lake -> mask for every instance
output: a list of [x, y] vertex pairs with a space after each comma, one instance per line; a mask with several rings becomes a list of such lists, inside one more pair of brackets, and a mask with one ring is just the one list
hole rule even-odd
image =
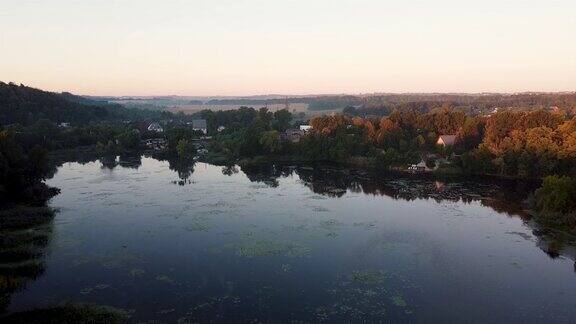
[[41, 252], [29, 257], [42, 269], [27, 276], [26, 286], [10, 295], [7, 310], [18, 311], [67, 303], [91, 303], [124, 309], [131, 314], [131, 321], [188, 322], [362, 322], [573, 323], [576, 315], [576, 278], [573, 243], [533, 224], [525, 218], [514, 185], [473, 182], [441, 182], [428, 179], [379, 177], [368, 173], [325, 168], [268, 166], [259, 168], [222, 167], [201, 163], [185, 166], [144, 157], [133, 159], [63, 164], [47, 183], [63, 191], [49, 202], [59, 212], [50, 224], [30, 230], [42, 237]]

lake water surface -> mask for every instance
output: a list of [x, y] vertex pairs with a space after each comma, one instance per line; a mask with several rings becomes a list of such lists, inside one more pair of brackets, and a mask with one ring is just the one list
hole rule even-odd
[[573, 245], [547, 241], [513, 210], [512, 204], [487, 195], [506, 193], [510, 188], [475, 184], [441, 183], [428, 180], [371, 179], [367, 176], [303, 168], [280, 168], [271, 166], [262, 170], [249, 170], [198, 163], [192, 169], [173, 171], [168, 163], [149, 158], [143, 158], [135, 164], [104, 166], [101, 162], [65, 163], [48, 183], [63, 190], [49, 204], [59, 210], [54, 221], [45, 228], [48, 237], [44, 255], [40, 257], [44, 272], [11, 296], [8, 311], [18, 311], [67, 303], [92, 303], [124, 309], [131, 314], [131, 321], [189, 322], [329, 322], [574, 323], [576, 314], [576, 275], [572, 256]]

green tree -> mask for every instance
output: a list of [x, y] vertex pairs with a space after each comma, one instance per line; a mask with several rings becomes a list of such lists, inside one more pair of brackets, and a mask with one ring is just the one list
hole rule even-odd
[[262, 135], [259, 141], [259, 142], [262, 146], [263, 149], [268, 153], [273, 154], [277, 154], [281, 152], [282, 148], [282, 142], [281, 144], [279, 133], [276, 131], [269, 131], [262, 133]]
[[573, 217], [569, 220], [573, 222], [576, 215], [576, 180], [573, 179], [567, 176], [560, 176], [555, 175], [544, 178], [542, 186], [535, 192], [535, 200], [536, 208], [541, 214], [540, 216], [545, 218], [550, 221], [561, 223], [566, 222], [565, 218], [559, 217], [569, 215]]
[[274, 119], [273, 126], [275, 130], [280, 131], [284, 131], [289, 128], [293, 117], [291, 113], [286, 109], [276, 111], [273, 115]]

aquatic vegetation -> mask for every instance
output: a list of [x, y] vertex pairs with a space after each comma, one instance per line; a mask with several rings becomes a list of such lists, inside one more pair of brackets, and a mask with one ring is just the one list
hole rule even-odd
[[[455, 224], [445, 213], [452, 212], [452, 206], [424, 200], [412, 202], [363, 195], [351, 188], [345, 198], [333, 200], [312, 200], [309, 191], [297, 184], [297, 176], [281, 179], [279, 189], [247, 190], [248, 180], [240, 173], [230, 183], [232, 188], [224, 189], [227, 185], [199, 173], [195, 188], [178, 188], [152, 178], [134, 186], [134, 190], [145, 192], [147, 188], [158, 189], [139, 197], [129, 196], [124, 190], [129, 182], [118, 169], [119, 179], [100, 184], [116, 194], [133, 200], [133, 204], [113, 207], [93, 200], [84, 207], [85, 200], [74, 201], [80, 195], [65, 187], [65, 194], [54, 200], [54, 205], [64, 207], [54, 226], [58, 230], [54, 240], [49, 240], [38, 231], [19, 231], [17, 235], [39, 245], [12, 243], [11, 238], [0, 234], [0, 242], [11, 244], [12, 248], [0, 249], [0, 260], [24, 261], [28, 258], [43, 258], [42, 242], [50, 244], [49, 264], [59, 263], [54, 271], [48, 271], [40, 285], [30, 285], [15, 298], [11, 307], [19, 309], [26, 304], [58, 305], [61, 300], [97, 300], [123, 305], [126, 296], [136, 295], [139, 300], [133, 322], [172, 322], [189, 323], [269, 321], [298, 323], [323, 321], [348, 323], [413, 322], [427, 312], [430, 304], [422, 301], [429, 293], [425, 289], [447, 277], [439, 275], [456, 260], [454, 271], [462, 270], [461, 261], [471, 256], [460, 253], [471, 246], [478, 247], [484, 242], [457, 241], [462, 249], [445, 248], [460, 235], [452, 235]], [[504, 230], [492, 234], [483, 227], [477, 228], [482, 241], [487, 234], [502, 241], [505, 246], [530, 248], [532, 244], [514, 244], [522, 232], [536, 240], [529, 230], [519, 224], [505, 225]], [[510, 257], [510, 252], [488, 251], [495, 256], [490, 262], [494, 267], [501, 266], [509, 273], [511, 260], [527, 266], [536, 263], [522, 258]], [[0, 275], [0, 292], [4, 286], [12, 292], [30, 282], [29, 278]], [[478, 203], [468, 204], [454, 203], [465, 216], [481, 214], [486, 208]], [[472, 232], [477, 221], [469, 218], [460, 220]], [[77, 274], [79, 279], [63, 282], [66, 272]], [[503, 221], [495, 216], [480, 223]], [[565, 297], [559, 296], [559, 304], [568, 305]], [[149, 172], [147, 160], [141, 171]], [[59, 284], [66, 284], [61, 291], [55, 292]], [[85, 182], [86, 176], [72, 182]], [[247, 197], [255, 197], [254, 202], [246, 201]], [[537, 287], [537, 292], [547, 292], [541, 287]], [[490, 277], [481, 272], [480, 278]]]
[[286, 231], [297, 232], [302, 232], [309, 231], [310, 229], [307, 224], [301, 224], [299, 225], [285, 225], [281, 228]]
[[350, 279], [355, 282], [367, 285], [382, 284], [387, 278], [387, 273], [381, 270], [356, 270], [350, 275]]
[[335, 219], [329, 219], [327, 220], [321, 221], [318, 226], [320, 229], [325, 230], [327, 231], [326, 236], [329, 237], [333, 238], [338, 236], [337, 232], [336, 231], [344, 224]]
[[92, 292], [94, 289], [90, 287], [86, 287], [88, 288], [82, 288], [84, 289], [80, 290], [80, 294], [84, 295], [92, 293]]
[[348, 275], [340, 276], [333, 287], [327, 290], [334, 302], [321, 308], [322, 312], [316, 315], [321, 315], [324, 320], [335, 322], [343, 321], [348, 322], [352, 321], [357, 322], [389, 322], [392, 318], [401, 322], [410, 322], [409, 316], [412, 312], [404, 298], [400, 293], [390, 295], [391, 286], [397, 285], [401, 278], [397, 278], [381, 270], [365, 269], [367, 270], [357, 270]]
[[251, 258], [256, 257], [279, 255], [283, 255], [291, 257], [302, 257], [310, 254], [311, 250], [306, 246], [296, 243], [288, 243], [266, 240], [251, 240], [238, 245], [236, 253], [238, 256]]
[[288, 273], [292, 271], [293, 267], [289, 264], [282, 264], [281, 267], [282, 272]]
[[331, 211], [327, 208], [319, 206], [312, 206], [312, 210], [315, 212], [329, 212]]
[[288, 245], [286, 255], [292, 257], [301, 257], [309, 255], [311, 253], [311, 249], [303, 245], [295, 243], [292, 243]]
[[403, 297], [399, 295], [395, 296], [392, 296], [391, 299], [394, 304], [395, 305], [399, 307], [406, 307], [407, 305], [407, 304]]
[[165, 275], [159, 275], [154, 278], [157, 280], [166, 283], [171, 284], [175, 283], [175, 281], [169, 277]]
[[279, 243], [270, 241], [251, 241], [253, 242], [248, 242], [239, 246], [236, 254], [240, 256], [250, 258], [255, 257], [268, 256], [280, 254], [285, 251], [285, 246]]
[[136, 277], [144, 275], [146, 272], [145, 270], [141, 269], [131, 269], [129, 273], [131, 277]]
[[163, 315], [167, 314], [172, 313], [176, 310], [172, 308], [173, 309], [165, 309], [158, 311], [158, 314]]
[[93, 256], [85, 256], [78, 259], [74, 261], [75, 266], [86, 264], [95, 263], [106, 269], [114, 269], [126, 267], [133, 267], [141, 264], [143, 261], [140, 255], [135, 253], [124, 250], [119, 251], [121, 252], [117, 252], [105, 254], [97, 254]]
[[213, 226], [212, 225], [201, 222], [194, 222], [184, 228], [188, 231], [193, 231], [206, 232], [213, 228]]
[[357, 222], [353, 223], [353, 226], [356, 227], [361, 227], [365, 229], [365, 230], [369, 230], [375, 228], [377, 224], [376, 220], [371, 222]]
[[123, 310], [110, 307], [79, 304], [81, 305], [71, 305], [14, 313], [0, 318], [0, 320], [7, 323], [36, 324], [75, 324], [79, 323], [104, 324], [114, 324], [127, 322], [129, 318], [129, 313]]

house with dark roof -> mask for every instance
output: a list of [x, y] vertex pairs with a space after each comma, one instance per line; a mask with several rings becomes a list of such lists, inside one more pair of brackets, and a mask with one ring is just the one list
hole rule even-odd
[[200, 131], [204, 133], [205, 134], [207, 134], [207, 124], [205, 119], [196, 119], [192, 121], [192, 127], [194, 131]]

